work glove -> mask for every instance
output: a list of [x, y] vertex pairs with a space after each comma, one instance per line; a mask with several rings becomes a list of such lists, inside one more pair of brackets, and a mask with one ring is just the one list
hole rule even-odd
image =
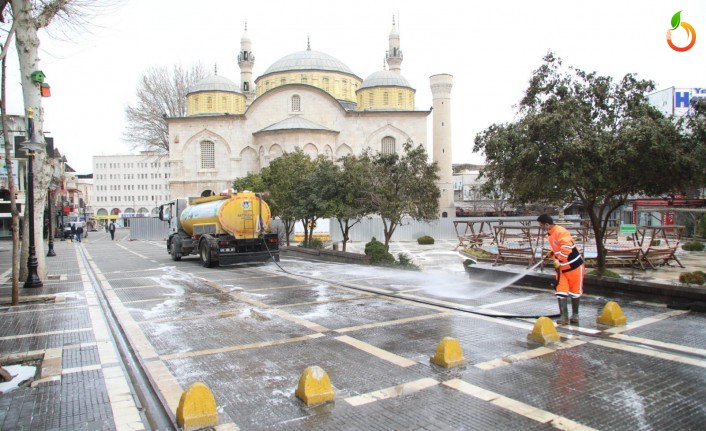
[[548, 259], [552, 259], [554, 256], [553, 250], [552, 252], [551, 250], [547, 252], [546, 257]]
[[561, 266], [560, 262], [554, 258], [553, 263], [555, 270], [559, 270]]

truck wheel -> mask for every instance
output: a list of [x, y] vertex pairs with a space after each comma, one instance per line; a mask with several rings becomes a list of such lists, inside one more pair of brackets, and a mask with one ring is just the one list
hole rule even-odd
[[207, 241], [202, 241], [200, 245], [200, 259], [203, 267], [210, 268], [214, 266], [214, 262], [211, 257], [211, 252], [210, 247]]
[[170, 246], [170, 250], [171, 258], [174, 261], [180, 261], [182, 257], [182, 253], [176, 251], [176, 246], [174, 241], [172, 241]]

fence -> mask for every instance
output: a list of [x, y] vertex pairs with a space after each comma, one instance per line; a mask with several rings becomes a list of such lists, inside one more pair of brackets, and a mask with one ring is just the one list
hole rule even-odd
[[155, 217], [144, 217], [140, 218], [130, 218], [130, 238], [133, 240], [140, 240], [165, 241], [168, 237], [168, 222], [162, 221]]

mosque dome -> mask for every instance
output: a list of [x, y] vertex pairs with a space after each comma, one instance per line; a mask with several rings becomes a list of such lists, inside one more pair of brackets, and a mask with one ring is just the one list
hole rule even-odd
[[264, 72], [263, 76], [274, 73], [299, 70], [316, 70], [345, 73], [346, 74], [355, 75], [348, 66], [339, 60], [329, 55], [322, 52], [310, 50], [306, 50], [287, 55], [274, 63]]
[[218, 75], [210, 75], [189, 87], [188, 94], [200, 92], [225, 92], [240, 93], [241, 91], [239, 86], [229, 79]]
[[369, 76], [364, 80], [359, 88], [359, 91], [366, 88], [381, 87], [400, 87], [411, 88], [409, 83], [401, 74], [388, 70], [381, 70], [376, 72], [375, 72]]

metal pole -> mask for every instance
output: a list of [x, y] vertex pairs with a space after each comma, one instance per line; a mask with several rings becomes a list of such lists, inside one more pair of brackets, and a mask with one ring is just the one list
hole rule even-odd
[[52, 257], [56, 256], [56, 254], [53, 247], [54, 245], [53, 239], [54, 235], [52, 228], [52, 211], [51, 192], [51, 188], [48, 191], [47, 199], [49, 214], [49, 225], [48, 227], [49, 231], [48, 250], [47, 257]]
[[28, 199], [29, 235], [28, 275], [23, 287], [26, 288], [39, 288], [43, 287], [43, 284], [37, 273], [38, 263], [36, 256], [34, 233], [34, 190], [33, 159], [35, 155], [35, 151], [29, 150], [27, 151], [28, 163]]

